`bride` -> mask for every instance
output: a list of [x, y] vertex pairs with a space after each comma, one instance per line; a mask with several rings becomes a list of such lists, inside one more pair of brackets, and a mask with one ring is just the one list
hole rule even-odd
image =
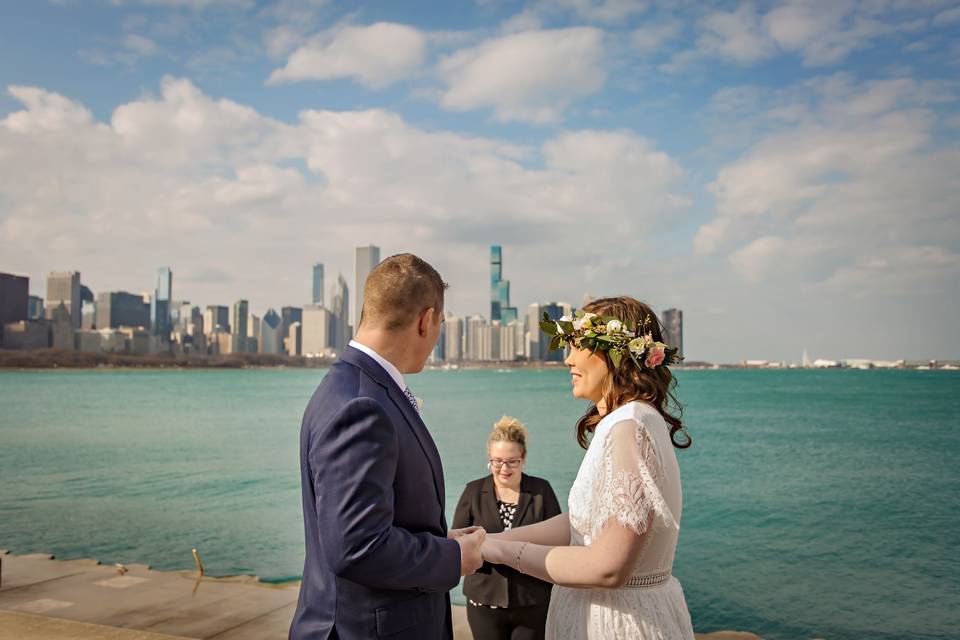
[[671, 574], [679, 531], [682, 503], [680, 477], [674, 449], [691, 445], [679, 419], [668, 411], [673, 379], [667, 365], [678, 360], [676, 350], [663, 343], [659, 323], [648, 306], [628, 296], [595, 300], [574, 316], [541, 322], [544, 331], [553, 336], [550, 348], [571, 347], [565, 363], [571, 370], [573, 395], [593, 403], [577, 425], [577, 441], [587, 450], [568, 498], [569, 512], [543, 522], [487, 536], [482, 551], [486, 561], [505, 565], [556, 585], [552, 592], [546, 626], [547, 639], [633, 639], [692, 640], [694, 635], [681, 585]]

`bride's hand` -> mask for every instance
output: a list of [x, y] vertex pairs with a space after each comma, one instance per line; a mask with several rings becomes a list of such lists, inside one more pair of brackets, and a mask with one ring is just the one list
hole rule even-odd
[[456, 539], [464, 535], [468, 535], [479, 529], [483, 528], [479, 526], [471, 526], [467, 527], [458, 529], [451, 529], [448, 531], [447, 538], [450, 539]]
[[508, 543], [487, 536], [481, 546], [481, 553], [485, 561], [496, 564], [504, 564], [506, 555], [505, 547]]

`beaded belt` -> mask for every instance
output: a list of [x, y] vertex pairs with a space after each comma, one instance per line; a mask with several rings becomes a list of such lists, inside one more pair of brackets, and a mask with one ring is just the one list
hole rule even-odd
[[671, 579], [672, 575], [669, 571], [665, 572], [632, 577], [623, 586], [623, 588], [642, 588], [662, 585]]

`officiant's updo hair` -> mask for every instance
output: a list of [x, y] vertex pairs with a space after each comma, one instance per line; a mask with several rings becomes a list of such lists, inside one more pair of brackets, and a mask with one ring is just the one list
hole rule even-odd
[[387, 330], [396, 330], [407, 326], [426, 310], [432, 307], [438, 316], [443, 314], [444, 292], [448, 285], [430, 264], [413, 254], [405, 253], [388, 257], [371, 270], [364, 284], [364, 299], [360, 324], [366, 322]]
[[[659, 412], [670, 427], [671, 440], [676, 448], [688, 448], [693, 442], [682, 429], [682, 409], [673, 391], [676, 385], [676, 380], [666, 365], [638, 368], [631, 358], [623, 358], [616, 369], [606, 350], [597, 350], [595, 355], [604, 359], [609, 372], [605, 387], [604, 398], [607, 411], [611, 412], [630, 401], [637, 400], [647, 402]], [[642, 327], [646, 318], [651, 319], [644, 331], [651, 333], [654, 341], [664, 342], [662, 326], [657, 316], [648, 305], [628, 296], [596, 299], [583, 307], [583, 311], [616, 318], [625, 323], [630, 322], [635, 326]], [[588, 445], [588, 435], [593, 433], [602, 417], [593, 404], [585, 415], [578, 421], [576, 428], [577, 441], [584, 450]], [[684, 437], [677, 439], [681, 431]]]
[[487, 447], [494, 442], [499, 441], [517, 443], [520, 447], [525, 458], [527, 450], [526, 445], [528, 434], [527, 430], [521, 421], [514, 417], [503, 415], [494, 425], [488, 440]]

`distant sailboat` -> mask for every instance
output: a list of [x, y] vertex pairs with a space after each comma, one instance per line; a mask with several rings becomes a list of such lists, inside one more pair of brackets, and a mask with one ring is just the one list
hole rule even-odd
[[802, 357], [802, 368], [811, 368], [811, 362], [808, 353], [806, 349], [804, 349]]

